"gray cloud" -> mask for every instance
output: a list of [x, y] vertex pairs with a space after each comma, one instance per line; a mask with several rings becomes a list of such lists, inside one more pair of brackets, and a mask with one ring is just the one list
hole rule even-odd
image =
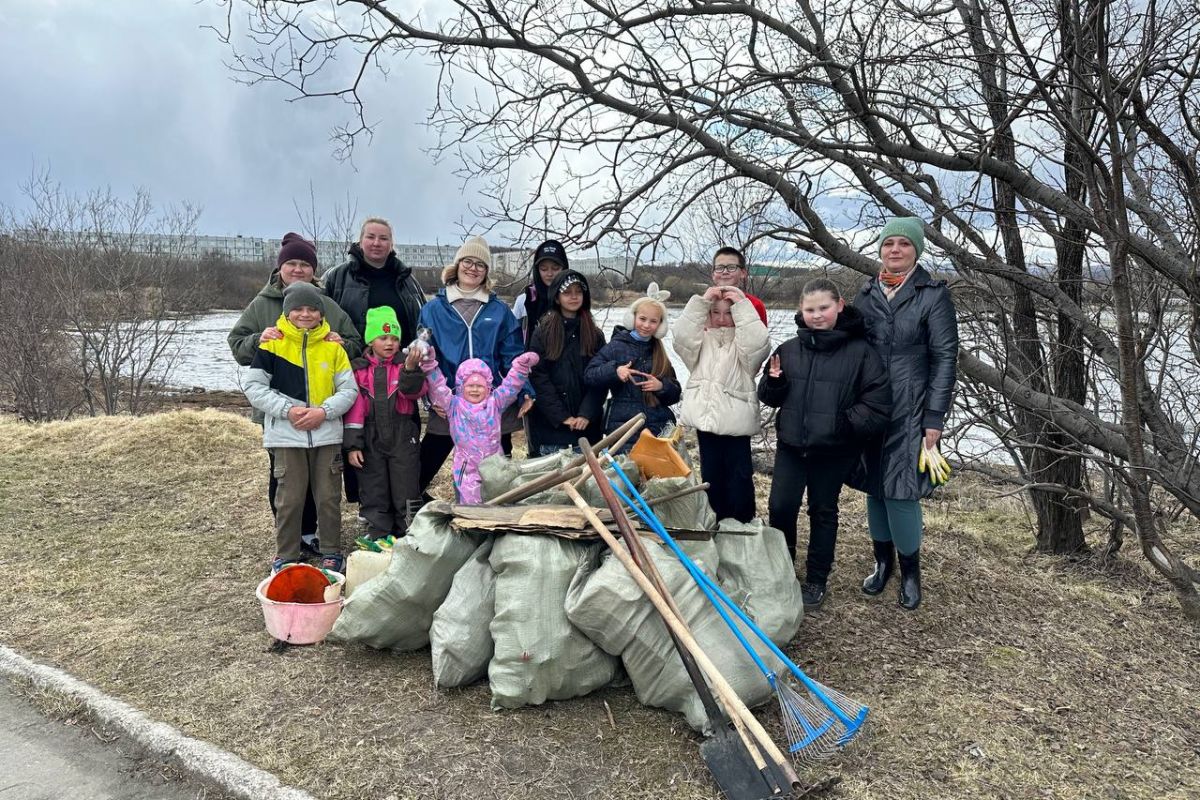
[[287, 103], [291, 91], [279, 85], [243, 86], [224, 65], [231, 53], [205, 25], [222, 24], [221, 10], [213, 4], [176, 0], [42, 1], [6, 4], [0, 12], [0, 89], [0, 203], [22, 205], [18, 184], [37, 166], [50, 166], [54, 178], [75, 192], [108, 185], [122, 195], [144, 186], [160, 205], [186, 201], [203, 206], [202, 232], [272, 236], [301, 227], [292, 200], [307, 204], [310, 181], [326, 210], [349, 195], [358, 202], [359, 216], [378, 213], [393, 219], [398, 241], [459, 241], [460, 225], [475, 227], [460, 180], [452, 174], [452, 164], [435, 165], [423, 149], [433, 143], [433, 135], [420, 124], [433, 100], [435, 72], [416, 62], [397, 63], [388, 81], [376, 80], [370, 88], [369, 120], [378, 123], [376, 136], [356, 149], [352, 165], [334, 159], [333, 127], [347, 119], [349, 108], [335, 99]]

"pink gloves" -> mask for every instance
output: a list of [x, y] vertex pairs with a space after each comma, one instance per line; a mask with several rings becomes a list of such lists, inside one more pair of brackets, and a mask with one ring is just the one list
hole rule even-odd
[[535, 366], [539, 363], [539, 357], [537, 353], [533, 352], [526, 352], [514, 358], [511, 365], [515, 369], [524, 374], [526, 374]]

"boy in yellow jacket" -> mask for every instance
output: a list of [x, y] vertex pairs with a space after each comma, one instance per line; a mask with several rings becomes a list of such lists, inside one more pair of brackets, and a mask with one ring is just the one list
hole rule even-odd
[[283, 313], [276, 324], [283, 337], [261, 341], [246, 379], [245, 394], [253, 406], [264, 413], [264, 447], [272, 450], [278, 487], [276, 498], [276, 556], [272, 567], [273, 573], [287, 564], [301, 561], [301, 519], [305, 498], [311, 484], [321, 533], [322, 567], [343, 573], [344, 561], [340, 546], [341, 530], [340, 499], [343, 427], [341, 418], [355, 401], [357, 389], [347, 355], [341, 345], [326, 340], [331, 328], [323, 318], [323, 300], [319, 291], [309, 283], [293, 283], [283, 292]]

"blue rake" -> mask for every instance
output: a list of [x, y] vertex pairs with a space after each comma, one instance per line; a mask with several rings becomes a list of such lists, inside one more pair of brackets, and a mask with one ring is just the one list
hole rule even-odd
[[[777, 697], [789, 743], [789, 750], [798, 761], [808, 763], [827, 758], [846, 746], [861, 732], [868, 716], [869, 708], [838, 691], [814, 681], [786, 656], [742, 609], [735, 604], [713, 580], [690, 559], [669, 534], [620, 467], [610, 459], [613, 469], [629, 493], [612, 483], [615, 492], [660, 538], [678, 558], [768, 681]], [[807, 692], [803, 694], [768, 667], [731, 617], [729, 611], [751, 630], [787, 668]]]

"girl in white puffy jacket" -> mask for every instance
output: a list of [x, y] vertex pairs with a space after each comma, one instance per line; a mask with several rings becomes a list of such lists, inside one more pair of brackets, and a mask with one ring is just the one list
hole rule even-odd
[[702, 479], [710, 484], [708, 499], [718, 519], [731, 518], [746, 523], [756, 516], [750, 437], [760, 431], [759, 404], [756, 392], [757, 375], [771, 347], [766, 326], [744, 293], [735, 287], [711, 287], [702, 295], [692, 296], [675, 326], [673, 347], [691, 372], [682, 399], [681, 423], [696, 429], [699, 443]]

